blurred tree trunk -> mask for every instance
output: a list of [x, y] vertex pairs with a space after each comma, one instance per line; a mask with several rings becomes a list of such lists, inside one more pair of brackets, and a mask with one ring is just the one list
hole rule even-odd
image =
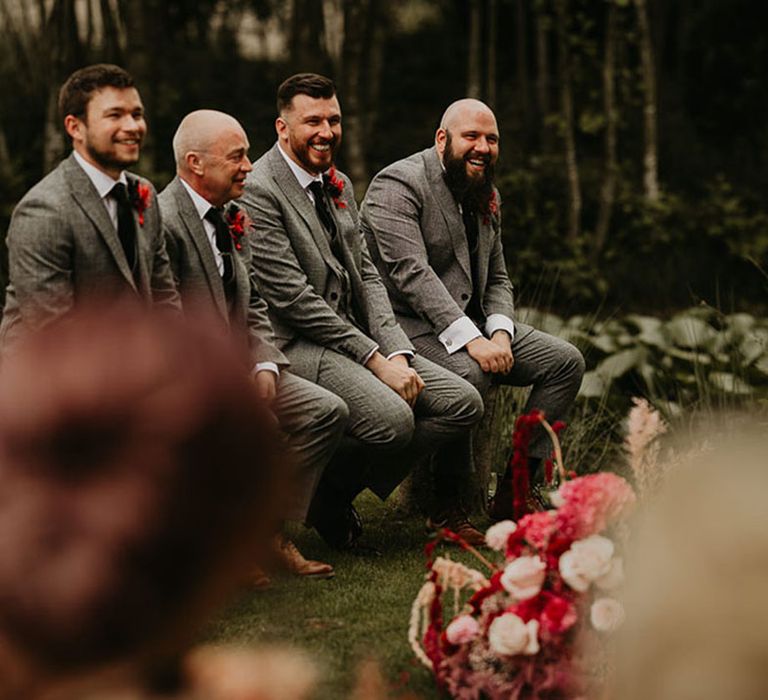
[[480, 100], [482, 94], [482, 11], [481, 0], [470, 0], [469, 35], [467, 81], [466, 95]]
[[487, 31], [487, 44], [488, 48], [487, 52], [486, 75], [486, 91], [485, 100], [492, 109], [496, 109], [497, 93], [497, 77], [496, 73], [497, 53], [497, 0], [488, 0], [487, 5], [487, 21], [486, 25]]
[[543, 5], [537, 5], [535, 16], [536, 40], [536, 90], [538, 117], [540, 128], [540, 145], [543, 153], [549, 153], [553, 150], [551, 140], [551, 133], [548, 121], [551, 109], [550, 98], [549, 71], [549, 20]]
[[575, 131], [573, 107], [571, 65], [568, 30], [568, 9], [567, 0], [556, 0], [556, 15], [558, 42], [558, 68], [560, 88], [562, 131], [569, 203], [567, 237], [570, 242], [573, 243], [579, 238], [582, 203], [575, 143]]
[[527, 25], [526, 4], [524, 0], [516, 0], [516, 68], [519, 108], [526, 133], [528, 133], [531, 120], [529, 97], [530, 92], [529, 81], [528, 51], [527, 40]]
[[323, 3], [316, 0], [293, 0], [292, 7], [290, 30], [289, 52], [291, 73], [312, 71], [327, 74], [331, 66], [330, 59], [326, 50], [324, 41], [325, 27], [323, 11]]
[[643, 180], [645, 197], [648, 201], [653, 202], [657, 201], [659, 197], [657, 137], [657, 103], [653, 45], [647, 8], [645, 0], [634, 0], [638, 22], [641, 62], [641, 69], [643, 92], [643, 115], [644, 133]]
[[386, 3], [382, 0], [370, 0], [371, 8], [369, 12], [370, 22], [370, 39], [368, 43], [369, 47], [366, 104], [365, 137], [367, 141], [373, 138], [378, 120], [384, 60], [384, 54], [385, 42], [389, 26], [387, 9], [392, 10], [393, 2]]
[[359, 199], [364, 194], [369, 180], [365, 149], [365, 132], [364, 86], [362, 78], [365, 62], [365, 49], [367, 34], [366, 19], [369, 15], [371, 0], [347, 0], [344, 4], [344, 36], [341, 67], [341, 91], [343, 98], [345, 156], [347, 170]]
[[615, 70], [617, 7], [613, 0], [607, 2], [607, 11], [603, 70], [603, 102], [605, 122], [604, 149], [605, 162], [593, 252], [594, 260], [598, 258], [606, 242], [611, 220], [614, 203], [618, 168], [617, 161], [617, 114], [615, 94]]

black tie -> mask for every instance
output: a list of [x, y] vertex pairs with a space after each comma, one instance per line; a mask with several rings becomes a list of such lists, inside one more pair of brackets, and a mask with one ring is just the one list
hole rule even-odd
[[118, 223], [117, 228], [118, 234], [129, 268], [135, 276], [136, 254], [136, 237], [135, 226], [132, 208], [129, 200], [126, 186], [122, 183], [118, 182], [111, 188], [110, 195], [117, 201], [117, 219]]
[[221, 209], [215, 207], [211, 207], [204, 217], [213, 224], [215, 229], [215, 241], [217, 249], [221, 253], [223, 260], [223, 271], [222, 278], [227, 299], [231, 299], [235, 290], [234, 281], [234, 271], [232, 259], [232, 238], [227, 224], [225, 220]]
[[462, 214], [470, 256], [470, 261], [472, 280], [472, 295], [466, 309], [467, 315], [475, 321], [482, 321], [485, 317], [479, 300], [478, 277], [478, 239], [479, 235], [478, 216], [476, 211], [465, 205], [462, 208]]
[[328, 207], [323, 186], [320, 181], [315, 180], [308, 186], [314, 197], [315, 206], [318, 216], [325, 229], [330, 235], [333, 241], [336, 236], [336, 226], [330, 211]]

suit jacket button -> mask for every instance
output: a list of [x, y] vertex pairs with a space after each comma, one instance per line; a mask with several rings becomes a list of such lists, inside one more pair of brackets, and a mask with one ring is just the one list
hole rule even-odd
[[464, 292], [461, 296], [461, 299], [465, 301], [469, 299], [469, 295], [465, 293]]
[[338, 295], [336, 292], [332, 292], [330, 295], [331, 300], [335, 301], [336, 300], [338, 299]]

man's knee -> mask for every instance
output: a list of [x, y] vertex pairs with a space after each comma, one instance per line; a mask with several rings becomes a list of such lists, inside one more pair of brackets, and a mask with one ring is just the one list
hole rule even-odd
[[462, 382], [462, 390], [456, 403], [456, 407], [455, 414], [459, 422], [463, 425], [471, 426], [477, 423], [482, 419], [484, 412], [484, 404], [483, 399], [479, 390], [469, 382]]
[[413, 436], [415, 425], [413, 411], [403, 400], [396, 407], [389, 407], [378, 415], [373, 429], [365, 436], [364, 441], [373, 447], [395, 451], [407, 447]]
[[586, 368], [584, 358], [580, 350], [570, 343], [565, 342], [563, 345], [562, 356], [562, 366], [569, 377], [580, 383]]
[[338, 396], [330, 392], [326, 392], [323, 397], [318, 410], [318, 421], [327, 427], [328, 431], [343, 433], [345, 430], [349, 421], [350, 413], [347, 404]]

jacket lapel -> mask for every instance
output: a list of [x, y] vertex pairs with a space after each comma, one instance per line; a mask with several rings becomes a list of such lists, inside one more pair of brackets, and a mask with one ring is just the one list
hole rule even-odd
[[432, 186], [431, 188], [441, 212], [458, 261], [468, 279], [472, 280], [470, 257], [463, 220], [460, 214], [456, 201], [445, 183], [443, 176], [443, 170], [436, 150], [433, 146], [424, 153], [426, 173]]
[[[66, 178], [73, 198], [92, 222], [102, 237], [111, 253], [121, 273], [132, 288], [136, 291], [136, 284], [126, 259], [116, 229], [111, 220], [104, 204], [88, 176], [77, 163], [72, 154], [63, 163]], [[140, 229], [136, 221], [137, 236]]]
[[269, 160], [274, 178], [278, 186], [284, 194], [287, 201], [297, 212], [305, 222], [327, 265], [337, 272], [335, 258], [332, 253], [327, 235], [319, 220], [316, 212], [306, 193], [301, 187], [282, 156], [278, 151], [279, 146], [275, 144], [269, 154]]
[[488, 223], [484, 222], [485, 217], [478, 215], [477, 274], [476, 286], [479, 297], [482, 303], [484, 289], [485, 291], [489, 267], [489, 261], [493, 231], [488, 217]]
[[216, 262], [214, 253], [197, 210], [187, 192], [177, 176], [171, 185], [177, 204], [179, 214], [198, 253], [204, 274], [214, 300], [218, 309], [224, 318], [228, 319], [227, 304], [222, 280]]

